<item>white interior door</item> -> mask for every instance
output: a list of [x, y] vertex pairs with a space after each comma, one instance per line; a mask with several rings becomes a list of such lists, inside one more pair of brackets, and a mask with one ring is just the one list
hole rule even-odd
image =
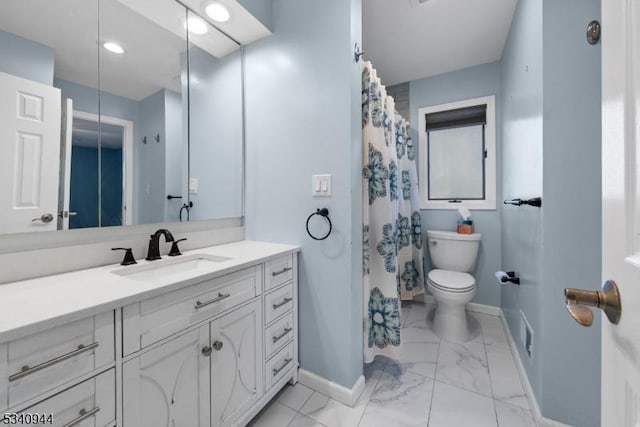
[[61, 93], [59, 89], [37, 82], [0, 72], [0, 143], [0, 219], [0, 233], [9, 233], [48, 230], [55, 230], [57, 226], [58, 189], [59, 173]]
[[58, 209], [59, 213], [58, 218], [58, 229], [69, 230], [69, 216], [76, 213], [69, 213], [70, 193], [71, 169], [72, 141], [73, 129], [73, 100], [69, 98], [62, 103], [62, 118], [60, 162], [62, 166], [60, 170], [60, 176], [59, 195], [58, 200], [59, 204]]
[[602, 425], [606, 427], [635, 427], [640, 425], [640, 144], [640, 2], [633, 0], [602, 0], [603, 47], [602, 51], [603, 137], [603, 200], [603, 276], [605, 280], [615, 280], [620, 290], [622, 310], [619, 325], [613, 325], [604, 318], [602, 322]]

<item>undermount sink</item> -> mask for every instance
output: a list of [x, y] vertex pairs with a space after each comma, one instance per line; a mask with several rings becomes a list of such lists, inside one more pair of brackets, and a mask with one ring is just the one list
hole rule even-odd
[[204, 254], [195, 254], [171, 258], [151, 262], [141, 265], [126, 267], [113, 271], [113, 274], [135, 280], [148, 282], [150, 281], [165, 280], [169, 278], [173, 278], [179, 280], [181, 276], [188, 277], [195, 277], [212, 271], [218, 267], [219, 263], [230, 260], [231, 258], [217, 256]]

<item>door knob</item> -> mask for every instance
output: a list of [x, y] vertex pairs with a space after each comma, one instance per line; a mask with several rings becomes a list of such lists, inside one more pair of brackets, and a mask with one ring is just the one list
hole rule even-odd
[[223, 347], [223, 343], [220, 341], [216, 341], [212, 344], [213, 348], [217, 351], [220, 351]]
[[46, 214], [42, 214], [40, 217], [36, 218], [33, 219], [32, 222], [41, 221], [44, 223], [49, 223], [53, 221], [53, 215], [49, 213], [44, 213]]
[[608, 280], [603, 285], [601, 291], [593, 291], [571, 288], [566, 288], [564, 292], [565, 294], [566, 308], [574, 319], [580, 324], [587, 327], [593, 323], [593, 312], [588, 306], [596, 307], [601, 309], [612, 324], [618, 324], [621, 316], [621, 305], [620, 294], [616, 283], [612, 280]]

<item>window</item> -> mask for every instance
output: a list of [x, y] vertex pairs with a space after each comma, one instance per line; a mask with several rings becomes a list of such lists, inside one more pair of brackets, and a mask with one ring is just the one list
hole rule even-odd
[[490, 96], [419, 109], [420, 172], [422, 209], [456, 209], [460, 207], [491, 210], [496, 209], [495, 111], [495, 96]]

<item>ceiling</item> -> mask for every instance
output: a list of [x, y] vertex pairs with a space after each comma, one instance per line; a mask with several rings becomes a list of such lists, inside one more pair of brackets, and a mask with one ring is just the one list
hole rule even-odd
[[[55, 77], [93, 88], [98, 88], [98, 58], [100, 62], [100, 87], [103, 91], [135, 100], [141, 100], [163, 88], [181, 92], [181, 55], [187, 50], [186, 19], [186, 9], [175, 0], [99, 0], [100, 18], [98, 23], [98, 0], [1, 0], [0, 29], [52, 48], [55, 53]], [[234, 18], [224, 29], [240, 42], [249, 42], [271, 33], [262, 24], [234, 0], [223, 0], [230, 9]], [[189, 34], [189, 41], [219, 59], [240, 46], [210, 25], [205, 35]], [[112, 54], [99, 46], [106, 41], [116, 41], [124, 47], [126, 53], [122, 55]]]
[[506, 42], [517, 0], [363, 0], [363, 47], [365, 60], [371, 61], [385, 85], [392, 85], [500, 60]]

